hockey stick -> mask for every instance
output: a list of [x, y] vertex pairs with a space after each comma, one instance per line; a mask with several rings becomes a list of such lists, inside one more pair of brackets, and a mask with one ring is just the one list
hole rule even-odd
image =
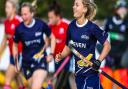
[[[51, 87], [52, 86], [52, 82], [57, 76], [61, 71], [67, 63], [69, 61], [70, 57], [69, 56], [67, 57], [66, 58], [64, 61], [55, 73], [54, 72], [53, 78], [48, 81], [48, 87]], [[85, 58], [88, 60], [90, 60], [92, 58], [92, 54], [90, 54]], [[52, 88], [47, 88], [50, 89]]]
[[[127, 88], [116, 80], [110, 76], [105, 72], [103, 70], [99, 69], [98, 72], [105, 76], [105, 77], [109, 79], [113, 82], [119, 86], [123, 89], [128, 89], [128, 88]], [[69, 47], [74, 54], [78, 57], [83, 60], [83, 58], [85, 62], [87, 62], [91, 67], [93, 64], [90, 60], [86, 60], [86, 58], [82, 55], [75, 49], [70, 45]]]
[[52, 78], [49, 80], [48, 81], [48, 85], [47, 89], [53, 89], [52, 81], [55, 79], [65, 66], [68, 62], [70, 60], [70, 56], [69, 56], [65, 58], [64, 61], [58, 69], [54, 74]]

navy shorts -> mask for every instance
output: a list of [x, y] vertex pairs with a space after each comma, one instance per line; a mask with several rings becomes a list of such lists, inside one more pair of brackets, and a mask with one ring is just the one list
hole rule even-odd
[[32, 77], [33, 73], [37, 70], [40, 69], [48, 71], [47, 70], [47, 64], [45, 56], [44, 58], [42, 58], [40, 62], [26, 63], [23, 61], [22, 64], [22, 72], [27, 80]]
[[15, 64], [13, 56], [10, 56], [10, 64], [15, 65]]
[[100, 83], [99, 75], [98, 74], [94, 74], [87, 77], [81, 76], [76, 76], [76, 81], [77, 89], [103, 89]]

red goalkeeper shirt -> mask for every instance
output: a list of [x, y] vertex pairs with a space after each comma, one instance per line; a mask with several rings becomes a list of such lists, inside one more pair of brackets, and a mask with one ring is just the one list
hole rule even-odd
[[60, 23], [56, 25], [49, 24], [50, 28], [51, 28], [52, 32], [54, 35], [56, 39], [56, 43], [54, 55], [59, 54], [57, 53], [62, 52], [65, 46], [66, 42], [67, 29], [69, 24], [69, 21], [65, 19], [61, 19]]

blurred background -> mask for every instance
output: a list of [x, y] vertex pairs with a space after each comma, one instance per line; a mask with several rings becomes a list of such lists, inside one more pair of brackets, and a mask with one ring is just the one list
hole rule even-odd
[[[128, 87], [128, 45], [128, 9], [127, 4], [128, 6], [128, 0], [95, 0], [93, 1], [97, 4], [97, 8], [98, 8], [96, 17], [94, 18], [94, 22], [98, 25], [104, 30], [106, 30], [109, 34], [109, 38], [108, 38], [110, 41], [112, 46], [112, 50], [108, 56], [106, 57], [106, 61], [103, 62], [101, 68], [111, 76], [117, 80], [124, 85]], [[49, 4], [53, 2], [54, 0], [37, 0], [36, 7], [37, 7], [36, 12], [36, 17], [38, 17], [44, 20], [48, 23], [48, 10]], [[60, 5], [61, 7], [62, 16], [70, 21], [73, 20], [73, 14], [72, 10], [73, 2], [75, 0], [56, 0]], [[5, 79], [5, 72], [9, 64], [9, 48], [7, 47], [2, 56], [2, 60], [0, 62], [0, 84], [1, 88], [0, 89], [2, 89]], [[0, 43], [1, 43], [4, 33], [4, 27], [3, 23], [6, 17], [5, 12], [5, 4], [6, 0], [0, 0]], [[104, 89], [122, 89], [116, 85], [109, 80], [103, 76], [101, 75], [100, 77], [102, 85]], [[19, 5], [19, 7], [22, 3], [27, 1], [32, 3], [35, 0], [15, 0]], [[101, 45], [97, 43], [97, 52], [96, 50], [97, 58], [101, 51], [102, 47]], [[12, 82], [12, 86], [14, 89], [18, 89], [15, 87], [17, 87], [15, 81]], [[119, 8], [123, 8], [121, 7], [125, 8], [126, 12], [120, 11], [119, 13]], [[49, 72], [53, 73], [54, 69], [53, 68], [49, 68]], [[117, 20], [122, 21], [121, 25], [117, 23], [115, 23], [119, 21]], [[76, 86], [68, 88], [69, 89], [76, 89]], [[47, 87], [47, 82], [43, 84], [43, 86]], [[125, 39], [122, 42], [122, 37], [123, 35]], [[74, 74], [74, 71], [69, 71], [73, 74]], [[113, 19], [116, 18], [116, 20], [114, 23]], [[27, 85], [27, 80], [26, 82], [24, 78], [25, 85], [26, 83]], [[73, 84], [75, 80], [71, 80]], [[123, 18], [121, 14], [125, 15]], [[111, 30], [114, 29], [115, 31]], [[52, 64], [53, 63], [49, 64], [52, 65]], [[73, 76], [73, 75], [71, 76], [72, 78]]]
[[[113, 14], [114, 13], [110, 13], [113, 12], [113, 7], [114, 7], [117, 0], [95, 0], [96, 5], [97, 3], [98, 8], [98, 12], [96, 18], [102, 20], [104, 20], [106, 16], [109, 16]], [[72, 19], [73, 17], [72, 10], [73, 0], [55, 0], [57, 1], [61, 4], [63, 13], [63, 16], [69, 19]], [[48, 5], [54, 0], [37, 0], [37, 6], [38, 6], [37, 10], [37, 14], [38, 16], [43, 18], [47, 18], [47, 11]], [[4, 17], [3, 18], [5, 17], [4, 7], [6, 0], [0, 0], [0, 17]], [[33, 0], [17, 0], [15, 1], [19, 1], [20, 5], [21, 4], [26, 1], [29, 2], [33, 2]], [[128, 0], [125, 1], [128, 2]]]

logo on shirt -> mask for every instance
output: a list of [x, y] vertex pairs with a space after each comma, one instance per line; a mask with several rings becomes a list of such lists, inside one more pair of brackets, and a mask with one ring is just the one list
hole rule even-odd
[[60, 28], [59, 33], [62, 34], [64, 33], [64, 28]]
[[36, 32], [35, 35], [36, 37], [42, 35], [42, 33], [40, 32]]
[[81, 39], [89, 40], [89, 36], [85, 35], [83, 35], [82, 34]]
[[71, 40], [70, 43], [71, 44], [75, 47], [80, 48], [86, 48], [86, 43], [83, 43], [75, 42]]
[[13, 29], [15, 29], [15, 25], [13, 23], [11, 26], [11, 29], [15, 30]]
[[61, 43], [63, 41], [60, 39], [56, 39], [56, 43]]
[[126, 28], [125, 24], [124, 26], [123, 24], [120, 28], [121, 33], [122, 32], [125, 32]]
[[25, 45], [28, 46], [32, 45], [33, 44], [40, 44], [41, 43], [41, 39], [34, 39], [36, 40], [26, 41], [25, 40]]

